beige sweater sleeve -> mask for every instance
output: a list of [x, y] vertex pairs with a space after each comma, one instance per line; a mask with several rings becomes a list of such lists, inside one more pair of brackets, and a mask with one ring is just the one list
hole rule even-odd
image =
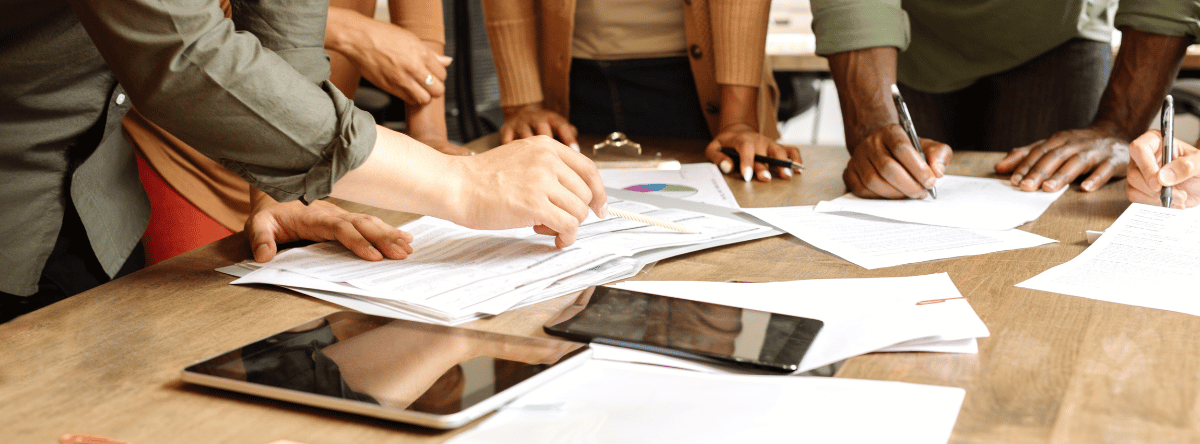
[[532, 2], [525, 0], [484, 0], [485, 23], [491, 46], [501, 93], [501, 105], [507, 107], [542, 102], [543, 97], [538, 69], [538, 62], [535, 13]]
[[393, 23], [413, 33], [423, 41], [438, 43], [444, 46], [446, 42], [443, 18], [442, 3], [438, 0], [389, 0], [389, 12]]
[[716, 74], [717, 83], [723, 84], [759, 87], [762, 81], [763, 65], [765, 54], [765, 42], [769, 17], [770, 0], [710, 0], [710, 4]]

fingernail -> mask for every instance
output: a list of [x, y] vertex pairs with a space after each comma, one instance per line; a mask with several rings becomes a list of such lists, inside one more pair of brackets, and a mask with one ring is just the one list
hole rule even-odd
[[761, 175], [763, 181], [769, 181], [772, 179], [772, 175], [767, 171], [763, 171]]
[[1058, 185], [1057, 181], [1050, 180], [1048, 181], [1043, 182], [1043, 188], [1045, 189], [1052, 190], [1057, 189]]
[[1160, 183], [1164, 185], [1174, 185], [1176, 180], [1176, 174], [1172, 170], [1168, 169], [1161, 169], [1158, 175]]
[[407, 242], [397, 241], [393, 243], [399, 250], [404, 252], [409, 255], [412, 251], [412, 247]]
[[1020, 186], [1023, 188], [1033, 188], [1035, 184], [1034, 185], [1034, 181], [1030, 179], [1027, 179], [1020, 182]]
[[927, 189], [932, 188], [936, 183], [936, 178], [932, 177], [931, 177], [924, 182], [924, 187]]
[[743, 168], [743, 177], [745, 182], [750, 182], [753, 176], [753, 168], [749, 166]]
[[581, 152], [580, 146], [576, 143], [572, 142], [569, 146], [575, 151], [577, 152]]
[[793, 175], [791, 169], [789, 168], [783, 168], [781, 172], [781, 176], [785, 177], [790, 179]]
[[608, 217], [607, 206], [604, 206], [599, 209], [597, 216], [603, 219]]
[[263, 255], [269, 254], [270, 248], [269, 244], [259, 244], [255, 249], [254, 254], [255, 258], [259, 258]]
[[367, 249], [368, 254], [369, 258], [383, 257], [382, 256], [382, 254], [373, 246], [368, 246]]
[[1085, 191], [1092, 191], [1095, 183], [1092, 181], [1085, 181], [1081, 184], [1081, 188]]
[[1019, 174], [1014, 174], [1011, 178], [1011, 182], [1015, 185], [1020, 183], [1022, 178], [1023, 178], [1023, 175]]
[[723, 160], [719, 165], [719, 169], [723, 172], [721, 173], [728, 174], [732, 169], [732, 163], [730, 160], [726, 159], [727, 160]]

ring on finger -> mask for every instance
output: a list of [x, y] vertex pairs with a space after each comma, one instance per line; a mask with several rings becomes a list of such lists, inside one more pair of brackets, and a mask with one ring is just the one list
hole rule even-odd
[[432, 74], [428, 74], [424, 80], [424, 84], [427, 85], [433, 85], [434, 81], [434, 77]]

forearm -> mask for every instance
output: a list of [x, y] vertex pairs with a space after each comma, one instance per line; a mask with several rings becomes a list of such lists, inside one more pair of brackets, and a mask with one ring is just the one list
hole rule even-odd
[[407, 136], [378, 126], [376, 143], [371, 154], [363, 164], [349, 172], [334, 184], [331, 196], [377, 207], [399, 211], [427, 215], [449, 220], [459, 220], [462, 215], [451, 211], [463, 210], [455, 200], [460, 194], [462, 173], [447, 155], [438, 152]]
[[895, 47], [877, 47], [828, 55], [831, 74], [836, 85], [844, 122], [846, 145], [851, 151], [870, 134], [880, 128], [898, 122], [897, 114], [890, 98], [890, 86], [895, 83], [897, 51]]
[[[423, 105], [406, 103], [406, 117], [409, 135], [418, 140], [424, 141], [433, 139], [442, 140], [448, 139], [448, 133], [446, 124], [445, 101], [445, 94], [431, 99], [429, 103]], [[438, 54], [444, 54], [444, 45], [438, 42], [424, 41], [425, 45]]]
[[1122, 43], [1114, 64], [1113, 72], [1102, 98], [1093, 127], [1109, 131], [1129, 142], [1147, 130], [1175, 79], [1178, 74], [1185, 51], [1192, 39], [1185, 37], [1172, 37], [1143, 32], [1128, 28], [1122, 28]]
[[738, 85], [731, 85], [721, 84], [720, 131], [734, 125], [743, 124], [757, 131], [759, 124], [757, 113], [757, 104], [758, 88]]

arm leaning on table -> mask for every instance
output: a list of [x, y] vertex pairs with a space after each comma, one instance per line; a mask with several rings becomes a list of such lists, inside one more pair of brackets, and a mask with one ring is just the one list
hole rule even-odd
[[329, 195], [384, 208], [435, 216], [474, 228], [493, 229], [534, 226], [544, 233], [555, 233], [558, 246], [570, 245], [590, 206], [601, 212], [605, 194], [593, 163], [549, 139], [534, 139], [494, 150], [482, 156], [463, 157], [443, 155], [408, 137], [374, 125], [370, 115], [358, 109], [327, 80], [329, 72], [323, 49], [326, 3], [319, 1], [234, 3], [236, 26], [226, 18], [215, 0], [203, 5], [174, 5], [142, 0], [137, 8], [103, 8], [89, 2], [71, 1], [72, 7], [118, 80], [126, 87], [130, 98], [148, 118], [281, 202], [296, 200], [311, 202]]
[[1161, 205], [1160, 192], [1164, 186], [1173, 186], [1172, 208], [1189, 208], [1200, 204], [1200, 150], [1176, 138], [1174, 144], [1177, 154], [1174, 160], [1165, 166], [1161, 166], [1163, 139], [1162, 134], [1157, 130], [1151, 130], [1129, 144], [1131, 162], [1129, 163], [1126, 190], [1129, 201], [1153, 205]]
[[1056, 191], [1083, 175], [1089, 173], [1080, 186], [1083, 191], [1092, 191], [1125, 172], [1129, 160], [1128, 143], [1147, 129], [1178, 73], [1188, 45], [1200, 39], [1200, 2], [1193, 0], [1176, 1], [1160, 0], [1126, 0], [1121, 2], [1114, 22], [1122, 32], [1122, 41], [1109, 82], [1103, 94], [1095, 120], [1087, 128], [1063, 131], [1027, 146], [1016, 148], [994, 167], [998, 173], [1012, 173], [1012, 183], [1027, 191]]
[[[720, 117], [713, 141], [706, 147], [706, 157], [726, 173], [732, 173], [732, 160], [720, 151], [724, 146], [734, 148], [739, 152], [741, 171], [735, 174], [747, 181], [754, 177], [761, 181], [771, 181], [772, 175], [767, 164], [753, 162], [755, 154], [780, 159], [786, 159], [798, 163], [802, 162], [798, 148], [778, 144], [779, 132], [769, 122], [775, 121], [777, 95], [776, 91], [759, 91], [768, 87], [764, 77], [765, 42], [770, 6], [770, 1], [709, 0], [708, 4], [713, 47], [713, 67], [717, 85], [719, 85]], [[793, 172], [790, 168], [776, 167], [777, 176], [789, 180]], [[689, 8], [698, 8], [693, 3]]]

